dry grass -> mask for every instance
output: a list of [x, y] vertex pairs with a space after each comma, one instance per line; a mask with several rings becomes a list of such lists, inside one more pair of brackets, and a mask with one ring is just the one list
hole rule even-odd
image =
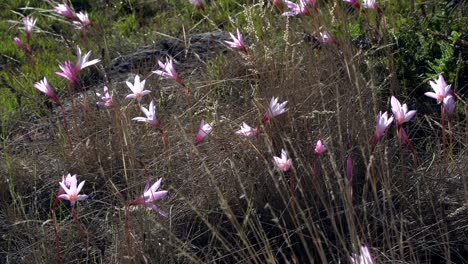
[[[189, 67], [180, 74], [191, 82], [192, 108], [187, 110], [182, 92], [175, 84], [150, 77], [147, 85], [152, 91], [150, 97], [157, 102], [157, 115], [167, 135], [167, 148], [163, 145], [158, 131], [130, 119], [142, 115], [135, 103], [121, 99], [128, 93], [125, 83], [109, 83], [114, 93], [115, 107], [106, 110], [90, 107], [90, 112], [69, 111], [69, 124], [73, 145], [68, 147], [58, 111], [36, 121], [25, 118], [17, 121], [13, 139], [3, 143], [0, 172], [6, 180], [0, 183], [0, 263], [51, 263], [56, 261], [53, 224], [50, 208], [58, 188], [59, 177], [68, 172], [78, 174], [79, 181], [86, 180], [83, 192], [91, 197], [77, 206], [89, 247], [83, 248], [68, 203], [62, 203], [57, 211], [57, 224], [63, 263], [203, 263], [207, 262], [238, 263], [292, 262], [297, 263], [350, 263], [350, 256], [364, 244], [368, 245], [377, 263], [467, 263], [467, 172], [466, 133], [462, 116], [455, 116], [452, 122], [453, 142], [446, 165], [442, 160], [439, 115], [422, 113], [405, 126], [415, 145], [419, 164], [414, 168], [409, 150], [401, 153], [392, 127], [374, 152], [370, 153], [370, 140], [374, 131], [375, 116], [379, 110], [390, 111], [388, 96], [401, 89], [392, 80], [396, 73], [372, 60], [372, 50], [362, 51], [347, 39], [342, 39], [340, 47], [309, 42], [300, 32], [311, 23], [279, 22], [289, 32], [274, 49], [256, 42], [249, 61], [233, 51], [211, 60], [206, 69], [193, 73]], [[153, 181], [163, 177], [162, 189], [171, 192], [166, 199], [157, 204], [170, 214], [165, 218], [145, 208], [132, 208], [129, 213], [129, 236], [125, 232], [124, 206], [140, 195], [148, 177]], [[266, 124], [259, 138], [243, 139], [233, 135], [242, 122], [257, 124], [272, 95], [288, 102], [288, 112]], [[297, 209], [292, 206], [286, 176], [273, 168], [272, 159], [283, 147], [293, 159], [292, 173], [297, 179]], [[202, 118], [215, 122], [213, 133], [199, 146], [192, 145], [195, 130]], [[346, 180], [345, 163], [348, 155], [352, 155], [354, 163], [353, 185]], [[318, 138], [324, 139], [328, 152], [318, 157], [312, 153]], [[414, 110], [419, 104], [410, 96], [396, 95]], [[134, 69], [146, 76], [150, 70]], [[147, 105], [150, 99], [145, 98], [142, 105]], [[246, 31], [254, 35], [255, 28]], [[381, 47], [392, 48], [382, 42]], [[193, 116], [190, 125], [189, 111]]]

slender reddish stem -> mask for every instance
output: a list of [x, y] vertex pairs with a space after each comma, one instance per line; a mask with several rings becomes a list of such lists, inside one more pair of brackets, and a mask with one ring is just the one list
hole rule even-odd
[[62, 116], [64, 120], [64, 126], [67, 137], [67, 138], [68, 143], [71, 147], [72, 145], [71, 139], [69, 133], [68, 124], [66, 116], [66, 112], [63, 105], [61, 104], [60, 104]]
[[85, 237], [84, 231], [79, 221], [78, 215], [73, 205], [72, 208], [72, 212], [75, 222], [76, 225], [80, 235], [80, 237], [85, 247], [85, 249], [88, 249], [88, 245], [87, 241]]
[[56, 249], [57, 263], [61, 264], [62, 262], [61, 258], [60, 249], [59, 236], [57, 228], [56, 222], [55, 205], [52, 209], [51, 207], [51, 211], [53, 219], [53, 225], [55, 237], [55, 243]]
[[442, 174], [445, 174], [448, 164], [447, 163], [447, 159], [446, 144], [445, 125], [445, 113], [443, 104], [441, 104], [441, 117], [442, 135], [443, 153], [443, 161], [444, 165], [442, 167]]

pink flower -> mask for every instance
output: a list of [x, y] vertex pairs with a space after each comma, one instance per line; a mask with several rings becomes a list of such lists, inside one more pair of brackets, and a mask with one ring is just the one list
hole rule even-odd
[[34, 83], [34, 87], [37, 89], [48, 96], [58, 104], [56, 105], [61, 105], [61, 103], [57, 96], [49, 84], [45, 76], [44, 79], [42, 81]]
[[100, 96], [101, 102], [97, 102], [97, 105], [104, 107], [110, 107], [113, 105], [112, 94], [113, 93], [109, 93], [107, 85], [106, 87], [105, 85], [103, 89], [104, 93], [105, 94], [96, 93], [96, 94], [99, 98]]
[[196, 145], [200, 143], [205, 137], [211, 133], [212, 129], [212, 125], [210, 124], [205, 124], [204, 120], [202, 120], [200, 126], [199, 130], [195, 138], [194, 144]]
[[87, 67], [95, 64], [99, 62], [100, 61], [99, 59], [95, 59], [91, 61], [88, 61], [91, 54], [91, 50], [85, 55], [82, 58], [80, 49], [78, 45], [77, 48], [77, 60], [74, 66], [70, 61], [65, 61], [64, 65], [59, 65], [59, 68], [63, 71], [61, 72], [56, 72], [57, 75], [61, 76], [66, 79], [78, 86], [80, 86], [77, 75], [83, 69]]
[[438, 104], [442, 103], [447, 95], [451, 93], [450, 87], [451, 89], [451, 85], [447, 85], [442, 75], [440, 74], [437, 80], [431, 81], [430, 80], [430, 84], [434, 92], [426, 92], [425, 95], [432, 98], [436, 99]]
[[231, 37], [232, 41], [225, 41], [225, 43], [229, 45], [231, 48], [236, 49], [244, 53], [244, 54], [248, 54], [247, 48], [246, 48], [242, 34], [241, 34], [239, 29], [237, 27], [237, 37], [235, 36], [231, 33], [229, 33]]
[[278, 104], [278, 98], [272, 97], [271, 101], [270, 102], [269, 107], [265, 114], [263, 116], [261, 122], [264, 123], [271, 119], [272, 118], [281, 114], [282, 114], [288, 110], [284, 107], [287, 103], [287, 101], [284, 102], [280, 104]]
[[140, 108], [142, 112], [146, 115], [146, 119], [145, 117], [136, 117], [132, 119], [132, 120], [140, 122], [145, 122], [154, 126], [159, 129], [160, 128], [160, 124], [158, 120], [157, 119], [155, 109], [154, 102], [153, 100], [150, 102], [149, 109], [144, 108], [146, 107], [141, 106]]
[[408, 108], [406, 104], [401, 105], [397, 98], [393, 96], [391, 98], [391, 103], [393, 115], [394, 115], [397, 126], [399, 126], [413, 118], [416, 113], [416, 110], [408, 111]]
[[[72, 177], [75, 177], [76, 179], [76, 175], [71, 176], [70, 172], [67, 176], [63, 175], [62, 178], [62, 183], [68, 188], [70, 188], [71, 182]], [[60, 184], [59, 185], [59, 190], [57, 196], [57, 197], [63, 194], [65, 194], [65, 190], [62, 188]]]
[[376, 147], [375, 146], [380, 138], [382, 137], [386, 130], [390, 125], [393, 121], [393, 116], [389, 118], [387, 112], [382, 113], [380, 110], [378, 116], [377, 114], [376, 123], [376, 130], [373, 137], [372, 143], [372, 147]]
[[163, 77], [167, 79], [173, 80], [180, 84], [180, 85], [184, 86], [184, 85], [181, 78], [179, 76], [175, 69], [173, 64], [173, 60], [171, 59], [166, 58], [166, 63], [162, 63], [162, 62], [158, 60], [159, 67], [163, 69], [161, 70], [157, 70], [152, 72]]
[[292, 2], [287, 0], [284, 0], [285, 3], [289, 9], [290, 10], [285, 12], [281, 15], [284, 16], [294, 16], [302, 14], [306, 16], [310, 16], [311, 15], [310, 12], [307, 7], [308, 2], [305, 2], [305, 0], [299, 0], [298, 4]]
[[198, 9], [204, 10], [202, 9], [204, 9], [203, 2], [200, 0], [189, 0], [189, 2], [193, 5]]
[[321, 32], [320, 33], [320, 38], [319, 38], [321, 42], [326, 43], [333, 44], [337, 44], [337, 42], [333, 36], [327, 31], [323, 31]]
[[24, 30], [25, 28], [27, 38], [29, 39], [32, 32], [34, 26], [37, 20], [30, 17], [25, 17], [23, 18]]
[[29, 48], [17, 37], [14, 37], [14, 40], [18, 47], [22, 49], [25, 53], [30, 54], [31, 52]]
[[367, 246], [361, 246], [360, 251], [360, 255], [353, 254], [353, 257], [351, 257], [351, 262], [354, 264], [374, 264], [374, 261], [371, 255]]
[[[79, 193], [84, 185], [85, 181], [83, 181], [77, 186], [77, 180], [76, 175], [72, 175], [74, 176], [67, 176], [67, 178], [66, 179], [62, 178], [62, 182], [59, 182], [59, 183], [61, 187], [65, 192], [65, 194], [62, 194], [58, 196], [58, 198], [68, 200], [70, 201], [71, 206], [75, 206], [74, 205], [76, 201], [81, 201], [86, 199], [89, 197], [86, 195], [79, 195]], [[67, 183], [69, 183], [68, 187]]]
[[85, 28], [90, 25], [91, 25], [91, 23], [86, 12], [80, 12], [76, 14], [77, 20], [72, 22], [79, 28]]
[[155, 205], [151, 202], [156, 201], [162, 199], [166, 197], [168, 193], [168, 191], [157, 191], [159, 188], [161, 184], [162, 179], [160, 179], [150, 187], [149, 186], [149, 179], [147, 182], [144, 191], [143, 195], [135, 199], [135, 200], [130, 203], [130, 206], [135, 205], [141, 205], [149, 207], [163, 216], [166, 217], [169, 215], [160, 209]]
[[235, 132], [237, 135], [245, 137], [249, 137], [257, 135], [258, 132], [256, 128], [253, 128], [248, 125], [244, 122], [243, 122], [241, 126], [241, 129]]
[[144, 87], [146, 80], [144, 80], [140, 82], [140, 78], [137, 74], [134, 78], [134, 84], [131, 84], [131, 83], [127, 81], [126, 83], [128, 87], [132, 90], [133, 94], [130, 94], [125, 97], [126, 99], [130, 98], [135, 99], [139, 102], [140, 102], [143, 96], [148, 94], [152, 91], [146, 90], [144, 90]]
[[376, 1], [377, 0], [364, 0], [363, 3], [363, 7], [368, 9], [372, 9], [378, 12], [378, 13], [382, 13], [382, 10], [377, 6]]
[[59, 4], [58, 6], [54, 7], [55, 12], [56, 12], [61, 15], [67, 18], [72, 20], [76, 20], [77, 18], [77, 17], [72, 9], [66, 4]]
[[443, 106], [445, 111], [450, 118], [453, 114], [456, 106], [456, 103], [454, 97], [455, 96], [449, 95], [445, 97], [443, 101]]
[[59, 65], [59, 68], [63, 71], [61, 72], [54, 72], [58, 75], [68, 80], [78, 86], [80, 86], [78, 80], [76, 68], [72, 64], [70, 61], [65, 61], [64, 65]]
[[81, 51], [79, 46], [77, 46], [77, 51], [76, 56], [77, 54], [77, 60], [75, 66], [75, 70], [77, 74], [80, 70], [81, 70], [87, 67], [95, 64], [101, 61], [99, 59], [95, 59], [90, 61], [88, 61], [92, 51], [88, 51], [82, 58], [81, 53]]
[[316, 144], [315, 150], [314, 151], [316, 155], [320, 155], [327, 151], [327, 148], [323, 145], [322, 140], [318, 140]]
[[284, 149], [282, 149], [281, 152], [281, 157], [277, 157], [275, 156], [273, 157], [274, 159], [275, 164], [278, 169], [285, 172], [289, 170], [292, 164], [292, 160], [290, 159], [288, 159], [287, 155]]
[[356, 0], [342, 0], [345, 2], [351, 5], [355, 8], [359, 10], [360, 9], [360, 5], [358, 1]]

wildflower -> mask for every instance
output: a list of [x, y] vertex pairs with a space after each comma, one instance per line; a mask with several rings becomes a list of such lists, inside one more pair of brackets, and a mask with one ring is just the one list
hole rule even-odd
[[253, 128], [248, 125], [244, 122], [243, 122], [241, 126], [241, 129], [235, 132], [236, 134], [240, 136], [249, 137], [257, 135], [258, 131], [256, 128]]
[[[76, 175], [74, 175], [72, 176], [70, 173], [66, 176], [64, 175], [63, 174], [61, 183], [67, 187], [67, 188], [71, 188], [70, 187], [72, 181], [72, 177], [74, 177], [76, 178]], [[57, 196], [57, 197], [63, 194], [65, 194], [65, 191], [59, 183], [59, 190]]]
[[153, 100], [150, 102], [149, 109], [144, 108], [146, 107], [141, 106], [140, 108], [142, 112], [146, 115], [146, 119], [145, 117], [136, 117], [132, 119], [132, 120], [140, 122], [145, 122], [150, 124], [156, 127], [156, 128], [160, 128], [160, 124], [158, 120], [157, 119], [155, 111], [154, 101]]
[[364, 0], [363, 3], [363, 7], [368, 9], [372, 9], [378, 12], [378, 13], [382, 13], [382, 11], [378, 6], [376, 2], [376, 0]]
[[456, 103], [454, 97], [455, 96], [449, 95], [445, 97], [443, 101], [443, 106], [445, 111], [450, 118], [453, 114], [456, 106]]
[[237, 37], [235, 36], [231, 33], [229, 33], [231, 37], [232, 41], [225, 41], [225, 43], [229, 45], [231, 48], [239, 50], [245, 54], [248, 54], [247, 48], [246, 48], [242, 34], [241, 34], [239, 29], [237, 27]]
[[195, 138], [194, 144], [196, 145], [200, 143], [205, 137], [211, 133], [212, 129], [212, 125], [210, 124], [205, 124], [205, 121], [203, 120], [202, 119], [199, 130]]
[[327, 31], [323, 31], [321, 32], [320, 33], [320, 38], [319, 38], [321, 42], [326, 43], [333, 44], [337, 44], [337, 42], [333, 36]]
[[353, 254], [353, 257], [351, 257], [351, 262], [354, 264], [374, 264], [374, 261], [371, 255], [367, 246], [361, 246], [360, 249], [360, 255]]
[[173, 80], [180, 84], [180, 85], [184, 86], [184, 85], [181, 78], [180, 78], [175, 69], [173, 64], [173, 60], [171, 59], [166, 58], [166, 63], [164, 63], [158, 60], [158, 63], [162, 70], [157, 70], [152, 72], [163, 77], [167, 79]]
[[56, 105], [61, 105], [61, 103], [57, 96], [49, 84], [45, 76], [44, 79], [42, 81], [34, 83], [34, 87], [37, 89], [48, 96], [58, 104]]
[[63, 71], [61, 72], [54, 72], [58, 75], [62, 77], [79, 86], [79, 85], [76, 68], [72, 64], [70, 61], [65, 61], [64, 65], [59, 65], [59, 68]]
[[282, 16], [295, 16], [301, 14], [305, 15], [306, 16], [310, 16], [310, 12], [307, 7], [307, 2], [304, 1], [306, 0], [299, 0], [298, 4], [292, 2], [287, 0], [284, 0], [285, 3], [289, 9], [289, 11], [283, 13]]
[[316, 155], [320, 155], [327, 151], [327, 148], [323, 145], [322, 140], [318, 140], [316, 144], [315, 150], [314, 151]]
[[144, 191], [143, 195], [137, 198], [129, 204], [131, 205], [129, 206], [136, 205], [141, 205], [149, 207], [163, 216], [166, 217], [169, 215], [160, 209], [155, 205], [151, 202], [156, 201], [162, 199], [166, 197], [168, 193], [168, 191], [157, 191], [159, 188], [161, 184], [162, 178], [155, 183], [150, 187], [149, 186], [149, 179], [147, 182]]
[[144, 90], [144, 87], [146, 80], [144, 80], [140, 82], [140, 78], [139, 75], [136, 75], [134, 79], [134, 84], [131, 84], [131, 83], [127, 81], [126, 83], [128, 87], [132, 90], [133, 94], [130, 94], [125, 97], [126, 99], [130, 98], [135, 99], [139, 102], [140, 102], [143, 96], [148, 94], [152, 91], [146, 90]]
[[[86, 199], [89, 197], [86, 195], [79, 195], [79, 193], [84, 185], [85, 181], [83, 181], [77, 186], [77, 180], [76, 175], [72, 175], [74, 176], [68, 177], [65, 179], [62, 178], [62, 182], [59, 182], [60, 185], [65, 192], [65, 194], [62, 194], [58, 196], [58, 198], [68, 200], [70, 201], [71, 206], [75, 206], [74, 205], [76, 201], [81, 201]], [[67, 183], [69, 183], [68, 187]]]
[[113, 93], [109, 93], [107, 85], [106, 87], [105, 85], [103, 89], [104, 93], [105, 94], [96, 93], [97, 96], [102, 100], [101, 102], [97, 102], [97, 105], [104, 107], [110, 107], [113, 105], [112, 94]]
[[22, 49], [25, 53], [30, 54], [31, 52], [31, 50], [21, 41], [22, 40], [17, 37], [14, 37], [14, 40], [18, 47]]
[[77, 74], [80, 70], [81, 70], [87, 67], [95, 64], [99, 62], [101, 61], [99, 59], [95, 59], [90, 61], [88, 61], [90, 56], [91, 56], [92, 51], [88, 51], [82, 58], [81, 53], [81, 51], [79, 46], [77, 46], [77, 51], [76, 56], [77, 54], [77, 60], [75, 66], [75, 70]]
[[290, 159], [288, 159], [287, 155], [284, 149], [282, 149], [281, 152], [281, 157], [277, 157], [275, 156], [273, 157], [274, 159], [275, 164], [278, 169], [283, 171], [285, 172], [289, 170], [292, 164], [292, 160]]
[[189, 0], [189, 2], [193, 5], [198, 9], [204, 10], [202, 9], [204, 9], [203, 2], [200, 0]]
[[72, 9], [66, 4], [59, 4], [58, 6], [54, 7], [55, 12], [56, 12], [61, 15], [67, 18], [72, 20], [76, 20], [77, 18], [77, 17]]
[[29, 39], [32, 32], [34, 26], [37, 20], [30, 17], [24, 17], [23, 20], [24, 27], [26, 32], [27, 39]]
[[387, 112], [382, 113], [380, 110], [378, 116], [377, 114], [376, 123], [376, 130], [373, 137], [372, 142], [372, 149], [377, 144], [378, 140], [382, 137], [386, 130], [390, 125], [393, 121], [393, 116], [389, 118]]
[[359, 10], [360, 10], [361, 7], [360, 6], [359, 2], [356, 0], [342, 0], [345, 2], [351, 5], [355, 8]]
[[79, 28], [85, 28], [90, 25], [91, 25], [91, 21], [89, 20], [88, 15], [86, 12], [80, 12], [76, 14], [77, 20], [72, 22]]
[[413, 118], [416, 113], [416, 110], [408, 111], [408, 108], [406, 104], [401, 105], [397, 98], [393, 96], [391, 98], [391, 103], [393, 115], [394, 115], [397, 126], [401, 126], [403, 123], [408, 121], [412, 118]]
[[426, 92], [425, 95], [429, 97], [433, 98], [437, 100], [437, 104], [439, 104], [443, 102], [446, 96], [450, 94], [451, 90], [450, 91], [451, 85], [447, 85], [442, 75], [440, 74], [437, 80], [431, 81], [430, 80], [430, 84], [434, 92]]
[[74, 66], [71, 62], [72, 61], [65, 61], [64, 65], [59, 65], [59, 68], [63, 71], [61, 72], [56, 72], [56, 74], [74, 83], [75, 85], [80, 86], [78, 80], [77, 74], [83, 69], [87, 67], [95, 64], [99, 62], [100, 61], [99, 59], [95, 59], [90, 61], [88, 61], [91, 54], [91, 50], [82, 57], [80, 48], [77, 45], [77, 60]]
[[284, 102], [280, 104], [278, 104], [278, 98], [272, 97], [271, 101], [270, 102], [268, 110], [265, 113], [262, 118], [261, 122], [264, 123], [271, 119], [272, 118], [281, 114], [287, 111], [287, 109], [285, 109], [285, 105], [287, 104], [287, 101]]

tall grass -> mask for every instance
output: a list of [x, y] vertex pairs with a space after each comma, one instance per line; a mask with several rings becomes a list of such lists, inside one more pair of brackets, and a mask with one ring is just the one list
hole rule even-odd
[[[466, 129], [461, 111], [456, 112], [450, 123], [451, 144], [447, 162], [443, 162], [438, 109], [419, 113], [417, 117], [404, 125], [418, 155], [418, 165], [414, 166], [408, 150], [400, 148], [396, 133], [391, 128], [372, 152], [371, 145], [377, 112], [390, 110], [390, 95], [396, 95], [416, 110], [423, 104], [410, 87], [400, 84], [395, 66], [395, 42], [390, 33], [391, 21], [368, 11], [369, 20], [341, 2], [319, 2], [318, 20], [308, 17], [283, 18], [271, 4], [228, 1], [207, 1], [206, 15], [199, 17], [196, 8], [174, 1], [162, 1], [154, 8], [162, 11], [158, 16], [181, 13], [180, 20], [167, 26], [198, 31], [242, 28], [249, 47], [248, 57], [226, 49], [213, 40], [213, 50], [222, 51], [203, 62], [192, 52], [185, 35], [168, 32], [184, 42], [179, 53], [169, 54], [176, 59], [175, 67], [189, 89], [192, 102], [188, 104], [176, 83], [149, 75], [152, 69], [131, 65], [125, 75], [112, 75], [108, 67], [112, 62], [104, 57], [102, 66], [81, 77], [85, 83], [83, 91], [90, 106], [87, 113], [82, 112], [83, 97], [74, 94], [78, 107], [73, 111], [68, 110], [72, 146], [68, 146], [60, 121], [59, 109], [41, 110], [43, 100], [30, 108], [12, 99], [2, 89], [0, 122], [10, 124], [2, 133], [0, 181], [0, 263], [57, 263], [54, 226], [60, 237], [60, 256], [63, 263], [211, 263], [350, 263], [353, 255], [358, 254], [361, 246], [367, 245], [376, 263], [467, 263], [466, 237], [468, 189], [466, 179]], [[129, 11], [129, 15], [110, 25], [95, 15], [100, 37], [88, 34], [90, 47], [103, 49], [103, 56], [112, 56], [134, 44], [119, 42], [122, 34], [133, 33], [137, 23], [145, 23], [145, 33], [150, 30], [152, 20], [145, 12], [148, 2], [138, 1], [142, 8], [122, 6], [115, 13]], [[130, 72], [148, 77], [146, 87], [153, 92], [144, 98], [143, 105], [154, 99], [160, 124], [166, 135], [165, 145], [153, 126], [138, 124], [130, 119], [142, 113], [135, 102], [123, 99], [130, 92], [124, 82]], [[62, 202], [53, 215], [48, 211], [54, 201], [60, 176], [70, 172], [86, 182], [83, 192], [91, 196], [73, 208]], [[126, 206], [134, 199], [142, 195], [145, 181], [163, 178], [161, 189], [169, 190], [169, 196], [157, 204], [168, 213], [167, 219], [145, 208]], [[258, 125], [272, 95], [288, 102], [288, 112], [267, 122], [258, 137], [242, 138], [234, 134], [242, 122]], [[290, 191], [289, 178], [274, 168], [273, 157], [284, 148], [293, 159], [292, 173], [295, 177], [294, 192]], [[103, 88], [102, 78], [113, 93], [113, 108], [93, 107], [94, 90]], [[199, 145], [193, 145], [195, 119], [214, 123], [214, 131]], [[316, 41], [318, 22], [336, 36], [339, 46]], [[322, 139], [329, 151], [319, 156], [313, 155], [316, 139]], [[367, 48], [359, 48], [354, 37], [358, 35], [370, 43]], [[61, 53], [47, 55], [58, 63], [64, 60]], [[79, 211], [80, 232], [76, 227], [74, 210]], [[466, 105], [466, 98], [458, 92], [458, 105]], [[38, 33], [34, 33], [31, 41], [46, 42]], [[54, 70], [41, 71], [41, 62], [38, 58], [37, 71], [50, 75]], [[348, 157], [352, 157], [353, 172], [347, 172]], [[81, 41], [77, 32], [69, 41], [75, 44]], [[28, 71], [23, 65], [20, 71], [13, 79]], [[467, 85], [454, 83], [457, 92]], [[6, 110], [19, 112], [13, 119]], [[26, 89], [27, 85], [18, 82], [17, 89]], [[27, 82], [38, 81], [28, 75]], [[66, 85], [55, 80], [56, 87]], [[70, 100], [64, 92], [58, 96]]]

